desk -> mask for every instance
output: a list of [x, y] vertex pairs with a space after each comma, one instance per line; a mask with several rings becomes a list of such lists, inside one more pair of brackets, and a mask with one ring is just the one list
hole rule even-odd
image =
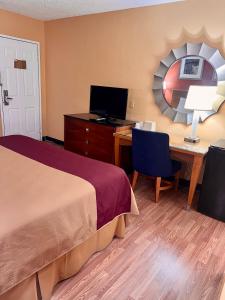
[[[192, 161], [192, 166], [190, 183], [187, 202], [187, 210], [191, 207], [193, 200], [194, 195], [198, 181], [199, 177], [203, 164], [204, 159], [208, 151], [208, 146], [209, 148], [210, 143], [205, 141], [201, 141], [196, 144], [191, 144], [184, 141], [182, 136], [170, 136], [170, 146], [171, 154], [182, 160], [188, 161]], [[126, 131], [122, 131], [114, 134], [115, 140], [115, 165], [120, 166], [120, 145], [132, 145], [132, 134], [130, 130]]]

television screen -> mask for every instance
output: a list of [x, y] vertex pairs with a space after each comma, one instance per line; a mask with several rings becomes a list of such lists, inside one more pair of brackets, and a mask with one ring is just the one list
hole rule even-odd
[[90, 113], [96, 114], [100, 116], [119, 119], [123, 119], [123, 121], [126, 117], [127, 100], [128, 94], [128, 89], [124, 88], [109, 87], [92, 85], [91, 87], [90, 96]]

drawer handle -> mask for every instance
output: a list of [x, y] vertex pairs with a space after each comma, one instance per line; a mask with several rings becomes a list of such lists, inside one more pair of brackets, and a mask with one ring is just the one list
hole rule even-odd
[[89, 128], [86, 128], [86, 132], [89, 132]]
[[89, 141], [87, 140], [84, 142], [87, 144], [89, 144]]
[[85, 153], [86, 157], [88, 154], [88, 152], [86, 150]]

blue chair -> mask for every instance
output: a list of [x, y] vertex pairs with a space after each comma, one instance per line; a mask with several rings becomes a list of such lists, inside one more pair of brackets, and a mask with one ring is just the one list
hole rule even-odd
[[[177, 161], [170, 158], [169, 139], [169, 135], [165, 133], [147, 131], [139, 129], [133, 128], [132, 131], [132, 155], [133, 165], [134, 171], [132, 181], [132, 188], [134, 189], [136, 184], [139, 173], [156, 178], [156, 186], [155, 201], [158, 202], [159, 198], [159, 194], [161, 190], [165, 190], [174, 187], [177, 191], [178, 187], [181, 165], [181, 163]], [[175, 175], [175, 182], [164, 179]]]

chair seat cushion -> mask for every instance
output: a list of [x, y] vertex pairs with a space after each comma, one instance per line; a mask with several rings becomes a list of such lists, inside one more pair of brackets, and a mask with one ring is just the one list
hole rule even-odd
[[180, 170], [182, 165], [181, 162], [174, 160], [172, 160], [172, 169], [173, 175], [178, 171]]

